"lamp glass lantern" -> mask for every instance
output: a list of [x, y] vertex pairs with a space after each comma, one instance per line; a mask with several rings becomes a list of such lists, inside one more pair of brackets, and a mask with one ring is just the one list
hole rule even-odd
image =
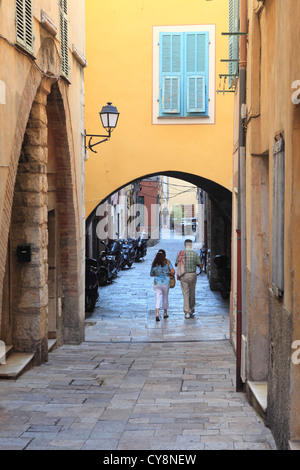
[[100, 113], [99, 112], [100, 116], [103, 127], [109, 131], [113, 129], [117, 126], [118, 119], [119, 117], [119, 113], [116, 107], [111, 104], [113, 103], [108, 102], [107, 105], [103, 106], [103, 107]]

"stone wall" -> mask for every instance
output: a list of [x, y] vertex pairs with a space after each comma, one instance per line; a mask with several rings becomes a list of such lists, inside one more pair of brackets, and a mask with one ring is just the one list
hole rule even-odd
[[[48, 30], [41, 18], [41, 11], [59, 28], [60, 13], [59, 6], [48, 0], [33, 1], [33, 33], [35, 37], [31, 53], [15, 44], [15, 29], [11, 20], [14, 16], [14, 6], [0, 3], [2, 36], [0, 54], [3, 63], [9, 63], [11, 67], [4, 67], [1, 79], [5, 87], [2, 91], [0, 121], [1, 147], [0, 178], [0, 339], [13, 346], [15, 350], [34, 353], [36, 365], [47, 360], [49, 334], [57, 339], [59, 345], [66, 341], [78, 345], [84, 338], [84, 154], [84, 67], [87, 61], [81, 61], [73, 51], [84, 50], [84, 1], [69, 2], [69, 45], [77, 46], [69, 49], [69, 79], [62, 76], [61, 63], [60, 35]], [[59, 289], [52, 289], [48, 263], [53, 254], [53, 243], [49, 249], [48, 230], [48, 210], [55, 218], [51, 233], [56, 235], [54, 262], [50, 267], [59, 271]], [[49, 122], [53, 131], [51, 144], [57, 173], [54, 187], [52, 176], [48, 172]], [[31, 262], [21, 262], [17, 260], [17, 246], [30, 243], [31, 251]], [[52, 315], [49, 327], [49, 285], [51, 290], [51, 305], [57, 303], [57, 319]], [[48, 200], [49, 181], [51, 201]]]
[[[48, 360], [48, 304], [49, 300], [48, 285], [48, 183], [47, 172], [48, 150], [48, 120], [51, 120], [51, 125], [54, 135], [57, 173], [56, 204], [58, 235], [58, 259], [62, 282], [62, 292], [60, 296], [61, 308], [58, 313], [56, 335], [60, 345], [64, 342], [76, 344], [84, 340], [84, 309], [83, 300], [84, 288], [82, 272], [82, 249], [80, 240], [79, 211], [76, 192], [77, 188], [73, 157], [71, 152], [72, 132], [70, 122], [65, 111], [67, 98], [62, 96], [65, 85], [52, 80], [43, 80], [32, 105], [24, 137], [18, 165], [12, 203], [10, 232], [11, 260], [10, 290], [13, 294], [10, 308], [12, 313], [12, 341], [15, 351], [34, 352], [36, 365]], [[31, 248], [31, 262], [21, 262], [17, 261], [17, 247], [28, 243]]]
[[[12, 266], [11, 287], [14, 293], [12, 305], [13, 315], [13, 343], [15, 350], [35, 352], [35, 362], [40, 363], [47, 360], [47, 326], [48, 298], [47, 247], [48, 243], [47, 220], [47, 176], [46, 172], [47, 154], [47, 120], [46, 107], [48, 90], [40, 88], [32, 107], [21, 152], [16, 180], [11, 224]], [[19, 262], [16, 258], [17, 246], [25, 243], [30, 243], [32, 254], [32, 261], [28, 263]]]

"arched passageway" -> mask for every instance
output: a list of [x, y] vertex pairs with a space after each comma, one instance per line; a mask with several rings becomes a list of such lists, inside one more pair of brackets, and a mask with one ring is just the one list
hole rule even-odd
[[[198, 229], [203, 234], [200, 240], [198, 234], [192, 233], [198, 243], [198, 248], [204, 248], [207, 256], [206, 261], [207, 273], [211, 290], [217, 290], [217, 285], [219, 281], [219, 275], [217, 267], [212, 261], [216, 255], [224, 255], [231, 259], [231, 214], [232, 196], [230, 191], [215, 182], [194, 174], [172, 171], [156, 174], [149, 174], [128, 183], [113, 193], [107, 196], [92, 212], [86, 220], [86, 257], [98, 259], [100, 253], [103, 249], [102, 241], [117, 238], [125, 238], [129, 235], [138, 237], [141, 231], [144, 232], [144, 236], [149, 238], [148, 246], [153, 246], [161, 240], [161, 229], [165, 227], [174, 229], [174, 224], [170, 223], [169, 200], [164, 191], [164, 185], [168, 178], [174, 178], [180, 183], [190, 183], [194, 188], [198, 188], [197, 197], [198, 213], [190, 212], [189, 217], [193, 216], [197, 219]], [[148, 221], [143, 217], [142, 229], [140, 213], [144, 210], [135, 204], [139, 202], [145, 205]], [[138, 227], [138, 231], [134, 231], [134, 234], [128, 232], [129, 219], [133, 219], [134, 230]], [[164, 223], [163, 218], [165, 207], [169, 217], [168, 224]], [[148, 203], [143, 196], [143, 187], [147, 187]], [[155, 190], [150, 196], [150, 182]], [[183, 221], [186, 214], [182, 212]], [[99, 230], [100, 225], [104, 230]]]
[[12, 345], [14, 351], [32, 353], [36, 365], [48, 360], [49, 339], [56, 339], [58, 345], [67, 342], [80, 343], [84, 336], [83, 302], [78, 299], [83, 298], [83, 286], [77, 269], [81, 265], [76, 233], [79, 229], [76, 195], [74, 188], [74, 170], [69, 129], [70, 123], [65, 85], [50, 79], [44, 79], [38, 84], [30, 109], [27, 103], [19, 120], [25, 119], [27, 124], [23, 134], [18, 140], [20, 146], [14, 156], [14, 172], [11, 183], [6, 193], [7, 213], [7, 223], [2, 225], [2, 234], [7, 244], [7, 252], [3, 255], [6, 261], [1, 288], [2, 298], [0, 313], [0, 335], [6, 345]]
[[[228, 215], [228, 217], [231, 217], [231, 192], [226, 188], [215, 181], [211, 180], [199, 175], [182, 171], [173, 171], [164, 171], [148, 174], [142, 175], [138, 178], [127, 182], [106, 196], [99, 202], [100, 204], [104, 202], [111, 196], [118, 191], [127, 185], [146, 178], [153, 177], [157, 175], [167, 176], [180, 179], [188, 182], [204, 190], [209, 196], [213, 200], [217, 203], [223, 206], [225, 211]], [[92, 211], [88, 216], [87, 223], [91, 217], [94, 211]]]

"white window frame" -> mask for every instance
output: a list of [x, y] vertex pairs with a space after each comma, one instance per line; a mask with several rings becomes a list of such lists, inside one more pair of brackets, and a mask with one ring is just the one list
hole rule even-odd
[[[153, 79], [152, 102], [152, 125], [190, 125], [194, 124], [205, 125], [209, 124], [210, 125], [215, 124], [216, 71], [216, 26], [212, 24], [210, 25], [194, 25], [160, 26], [153, 26]], [[159, 36], [161, 32], [177, 32], [181, 33], [188, 32], [209, 32], [209, 92], [208, 117], [199, 116], [195, 117], [159, 117], [159, 92], [160, 88], [159, 77]]]

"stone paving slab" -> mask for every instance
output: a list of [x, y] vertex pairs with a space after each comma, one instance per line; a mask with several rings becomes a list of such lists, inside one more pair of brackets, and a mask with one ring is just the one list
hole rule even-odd
[[152, 260], [159, 247], [165, 248], [171, 259], [175, 262], [176, 253], [182, 246], [182, 242], [169, 240], [149, 249], [145, 262], [134, 264], [134, 268], [121, 273], [116, 282], [100, 289], [100, 298], [94, 314], [87, 319], [85, 342], [78, 346], [66, 345], [52, 351], [46, 364], [29, 370], [17, 381], [0, 381], [0, 450], [70, 450], [237, 450], [275, 450], [276, 446], [270, 431], [247, 401], [244, 394], [235, 392], [235, 358], [229, 339], [228, 303], [220, 295], [209, 290], [205, 274], [198, 277], [196, 318], [185, 321], [182, 310], [182, 298], [179, 284], [170, 294], [170, 318], [155, 323], [153, 288], [149, 273]]

